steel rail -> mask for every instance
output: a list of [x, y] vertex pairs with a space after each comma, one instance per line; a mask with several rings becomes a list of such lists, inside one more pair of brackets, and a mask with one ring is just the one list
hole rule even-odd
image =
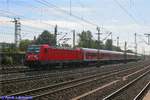
[[[54, 75], [54, 74], [65, 74], [66, 72], [69, 72], [70, 73], [70, 71], [63, 71], [63, 72], [59, 72], [59, 73], [57, 73], [55, 72], [55, 73], [53, 72], [53, 73], [41, 74], [41, 75], [27, 76], [27, 77], [22, 77], [22, 78], [11, 78], [12, 79], [0, 80], [0, 84], [8, 84], [8, 83], [12, 83], [12, 82], [14, 83], [14, 82], [28, 81], [28, 80], [31, 80], [34, 79], [35, 80], [35, 79], [39, 79], [39, 78], [46, 78], [49, 77], [50, 75]], [[94, 74], [95, 72], [98, 72], [93, 70]], [[92, 72], [86, 72], [87, 74]], [[79, 75], [81, 72], [78, 72]], [[114, 71], [118, 71], [118, 70], [114, 70]], [[74, 73], [70, 74], [73, 75]], [[136, 67], [133, 67], [133, 68], [136, 68]], [[87, 69], [84, 69], [84, 70], [87, 70]], [[111, 71], [109, 71], [110, 73]], [[77, 75], [77, 73], [75, 73]], [[119, 69], [122, 70], [122, 69]], [[71, 71], [72, 71], [72, 70]], [[28, 72], [27, 72], [28, 73]]]
[[127, 84], [117, 90], [104, 98], [102, 99], [105, 100], [111, 100], [111, 98], [112, 98], [122, 91], [124, 90], [136, 82], [142, 78], [150, 72], [150, 70], [147, 71], [138, 77]]
[[145, 92], [147, 92], [150, 86], [150, 80], [146, 85], [139, 93], [133, 100], [141, 100], [145, 94]]
[[[28, 76], [20, 78], [14, 78], [2, 80], [0, 80], [0, 84], [6, 84], [14, 82], [18, 82], [30, 80], [34, 79], [45, 78], [50, 77], [50, 75], [55, 75], [62, 74], [66, 74], [71, 73], [70, 75], [76, 74], [71, 72], [73, 71], [71, 70], [66, 70], [68, 71], [64, 70], [63, 72], [55, 72], [51, 73], [41, 74], [30, 76]], [[90, 69], [84, 69], [82, 70], [88, 74], [88, 73], [90, 73], [85, 71]], [[78, 74], [82, 72], [77, 72], [79, 73], [75, 73]], [[34, 72], [39, 72], [35, 70]], [[92, 68], [93, 72], [94, 72], [94, 71]], [[43, 71], [38, 71], [41, 72]], [[30, 72], [25, 72], [28, 73]], [[76, 71], [78, 71], [77, 69]], [[96, 71], [95, 70], [95, 72], [96, 72]], [[67, 73], [67, 72], [68, 72], [69, 73]]]
[[[107, 74], [111, 72], [102, 73], [104, 74], [101, 73], [97, 74], [84, 77], [77, 79], [72, 80], [59, 83], [58, 83], [54, 85], [50, 85], [38, 88], [30, 90], [25, 91], [12, 94], [8, 95], [9, 96], [14, 96], [27, 94], [38, 91], [49, 88], [59, 87], [60, 86], [70, 84], [76, 82], [90, 79], [94, 79], [94, 77], [96, 77], [101, 76], [102, 78], [106, 78], [106, 74], [108, 78], [108, 76], [110, 76], [115, 75], [119, 73], [128, 71], [133, 69], [135, 68], [132, 68], [124, 70], [118, 72], [118, 70], [113, 71], [111, 74]], [[102, 76], [103, 74], [105, 76]]]
[[[99, 87], [93, 90], [87, 92], [79, 96], [73, 98], [70, 100], [79, 100], [85, 97], [95, 93], [101, 89], [102, 89], [103, 86], [102, 86], [100, 87]], [[123, 82], [124, 80], [125, 82], [124, 77], [126, 78], [130, 76], [134, 75], [150, 67], [148, 66], [146, 66], [146, 67], [137, 71], [135, 71], [135, 72], [122, 77], [122, 79], [121, 80], [117, 80], [119, 81], [123, 80]], [[111, 83], [111, 82], [110, 81], [110, 83]], [[108, 82], [108, 84], [109, 84], [109, 83]], [[106, 83], [106, 85], [107, 85], [107, 84]], [[105, 86], [105, 85], [104, 84], [104, 86]]]

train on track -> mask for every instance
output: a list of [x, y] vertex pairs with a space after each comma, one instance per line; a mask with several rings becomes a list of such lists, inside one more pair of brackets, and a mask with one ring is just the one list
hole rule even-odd
[[72, 65], [77, 66], [95, 63], [99, 62], [100, 63], [120, 62], [129, 61], [134, 61], [140, 59], [134, 55], [136, 54], [131, 53], [127, 53], [114, 51], [102, 50], [86, 48], [67, 49], [63, 48], [58, 48], [50, 46], [46, 44], [42, 44], [44, 45], [30, 45], [27, 50], [25, 58], [25, 65], [29, 66], [30, 67], [36, 66], [41, 66], [58, 65]]

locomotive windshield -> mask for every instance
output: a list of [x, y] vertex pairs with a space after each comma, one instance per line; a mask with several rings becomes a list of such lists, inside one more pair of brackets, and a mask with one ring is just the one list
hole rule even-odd
[[34, 45], [30, 46], [29, 46], [27, 50], [27, 52], [38, 53], [40, 52], [40, 46]]

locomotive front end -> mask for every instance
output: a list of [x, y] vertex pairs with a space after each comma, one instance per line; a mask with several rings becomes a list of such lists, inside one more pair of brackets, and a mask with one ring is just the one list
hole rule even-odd
[[39, 63], [40, 47], [41, 46], [36, 45], [33, 45], [29, 46], [26, 53], [25, 64], [26, 65], [31, 67], [32, 66], [40, 64]]

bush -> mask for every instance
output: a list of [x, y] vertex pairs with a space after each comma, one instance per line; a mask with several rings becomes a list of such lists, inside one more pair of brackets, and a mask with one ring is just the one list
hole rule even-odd
[[13, 60], [12, 57], [7, 56], [2, 59], [2, 64], [7, 65], [12, 65], [13, 64]]

